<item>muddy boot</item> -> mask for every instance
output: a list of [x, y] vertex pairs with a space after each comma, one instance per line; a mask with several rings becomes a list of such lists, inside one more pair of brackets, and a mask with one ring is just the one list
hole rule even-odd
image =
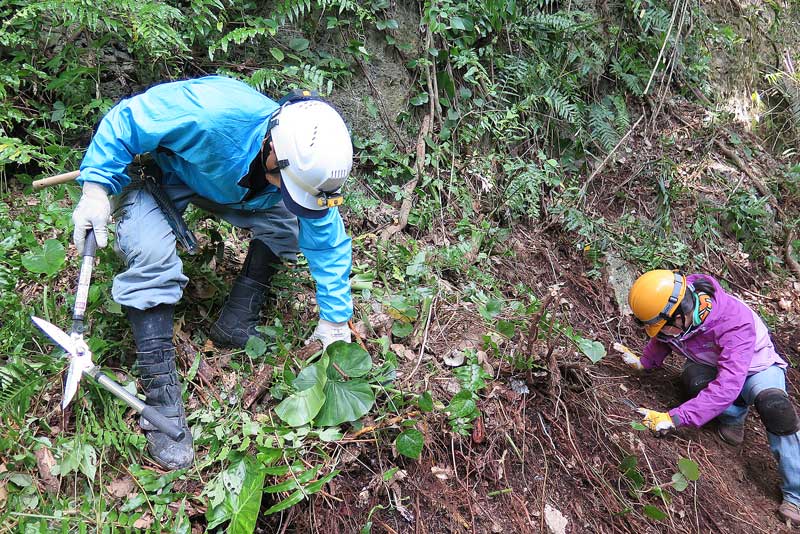
[[778, 514], [782, 521], [793, 526], [800, 526], [800, 507], [796, 504], [784, 500], [778, 510]]
[[148, 441], [148, 451], [153, 460], [166, 469], [178, 469], [191, 466], [194, 458], [192, 436], [186, 421], [181, 395], [181, 388], [175, 364], [175, 351], [172, 343], [174, 306], [163, 304], [143, 311], [132, 308], [124, 308], [131, 325], [137, 348], [137, 366], [140, 376], [140, 382], [146, 397], [146, 404], [154, 407], [159, 412], [184, 430], [186, 436], [180, 441], [175, 441], [142, 417], [139, 421]]
[[262, 337], [255, 327], [259, 324], [259, 315], [263, 304], [266, 298], [269, 282], [276, 271], [276, 266], [281, 261], [262, 241], [254, 240], [250, 244], [247, 257], [241, 274], [236, 278], [228, 298], [222, 309], [218, 319], [211, 329], [210, 337], [216, 345], [226, 347], [243, 348], [251, 336]]
[[733, 446], [738, 446], [742, 444], [744, 440], [744, 425], [729, 425], [720, 423], [718, 426], [718, 433], [721, 439], [726, 443]]

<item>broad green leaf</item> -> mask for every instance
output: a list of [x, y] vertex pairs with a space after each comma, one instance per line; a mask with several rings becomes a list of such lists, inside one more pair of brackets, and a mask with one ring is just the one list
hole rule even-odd
[[275, 409], [276, 414], [285, 422], [294, 427], [310, 423], [319, 412], [325, 402], [325, 395], [324, 390], [327, 380], [325, 372], [328, 362], [327, 357], [323, 357], [320, 361], [303, 369], [293, 383], [294, 387], [300, 391], [291, 395], [282, 401]]
[[678, 461], [678, 466], [681, 473], [690, 481], [694, 481], [698, 480], [700, 475], [699, 470], [697, 463], [687, 458], [681, 457]]
[[680, 473], [675, 473], [672, 477], [672, 486], [676, 491], [681, 492], [685, 490], [688, 486], [688, 481], [684, 474]]
[[303, 500], [305, 496], [303, 490], [298, 489], [287, 498], [274, 505], [265, 511], [262, 515], [269, 515], [280, 512], [289, 508], [297, 504]]
[[497, 324], [497, 330], [500, 334], [509, 339], [513, 337], [515, 332], [516, 327], [513, 322], [503, 320], [499, 320]]
[[410, 99], [410, 103], [415, 106], [420, 106], [428, 102], [429, 98], [429, 94], [426, 92], [421, 92]]
[[424, 436], [419, 430], [413, 429], [407, 429], [398, 435], [395, 441], [395, 445], [399, 453], [409, 458], [418, 459], [421, 453], [424, 443]]
[[[318, 384], [303, 391], [294, 394], [283, 400], [275, 409], [276, 414], [285, 422], [293, 427], [297, 427], [310, 423], [317, 415], [325, 403], [325, 399], [324, 387]], [[326, 426], [333, 426], [339, 423], [334, 423]]]
[[413, 332], [414, 326], [412, 323], [401, 322], [396, 320], [392, 325], [392, 335], [397, 338], [405, 338]]
[[643, 508], [643, 513], [648, 517], [652, 519], [660, 521], [666, 518], [668, 516], [661, 509], [655, 506], [651, 505], [645, 505]]
[[257, 358], [262, 356], [266, 353], [267, 346], [265, 341], [259, 337], [255, 336], [250, 336], [246, 344], [245, 349], [245, 353], [251, 358]]
[[328, 356], [323, 356], [319, 361], [302, 369], [298, 375], [291, 383], [295, 390], [302, 391], [316, 385], [324, 386], [326, 381], [326, 372], [329, 360]]
[[237, 486], [235, 491], [226, 491], [223, 502], [207, 511], [206, 516], [208, 523], [207, 528], [211, 529], [226, 521], [230, 521], [227, 532], [231, 534], [253, 534], [261, 505], [262, 491], [266, 472], [262, 464], [251, 456], [245, 456], [229, 467], [222, 475], [222, 479], [228, 479], [225, 485]]
[[327, 371], [328, 378], [340, 381], [344, 379], [334, 365], [349, 378], [356, 378], [361, 377], [368, 373], [372, 367], [372, 361], [369, 353], [356, 343], [347, 343], [343, 341], [337, 341], [328, 346], [327, 351], [331, 363]]
[[417, 400], [417, 404], [420, 410], [424, 412], [429, 412], [433, 410], [433, 401], [431, 393], [429, 391], [425, 391], [424, 393], [419, 396]]
[[265, 475], [262, 465], [249, 455], [244, 461], [246, 465], [246, 475], [237, 498], [231, 505], [232, 512], [228, 534], [250, 534], [254, 532], [261, 505], [262, 491]]
[[52, 239], [47, 239], [42, 247], [32, 249], [22, 257], [22, 264], [28, 270], [35, 273], [44, 274], [51, 276], [59, 270], [65, 261], [65, 251], [64, 247], [58, 240]]
[[289, 43], [290, 48], [298, 52], [306, 50], [309, 46], [309, 40], [302, 38], [292, 38]]
[[599, 362], [606, 354], [606, 349], [602, 344], [596, 341], [580, 338], [577, 342], [578, 348], [594, 363]]
[[279, 49], [274, 47], [270, 49], [270, 52], [273, 57], [276, 61], [281, 62], [284, 60], [284, 53]]
[[647, 431], [648, 429], [645, 425], [641, 423], [636, 421], [632, 421], [631, 423], [630, 421], [630, 426], [634, 429], [640, 431]]
[[477, 408], [476, 403], [471, 392], [466, 390], [462, 390], [452, 398], [446, 410], [451, 418], [457, 418], [466, 417], [474, 413]]
[[490, 321], [500, 314], [502, 312], [504, 305], [504, 301], [495, 299], [491, 299], [486, 302], [486, 304], [478, 307], [478, 310], [480, 314], [485, 320]]
[[324, 389], [325, 403], [314, 420], [315, 426], [335, 426], [345, 422], [355, 421], [367, 413], [374, 403], [375, 399], [372, 389], [364, 379], [354, 379], [343, 382], [330, 380], [326, 383]]

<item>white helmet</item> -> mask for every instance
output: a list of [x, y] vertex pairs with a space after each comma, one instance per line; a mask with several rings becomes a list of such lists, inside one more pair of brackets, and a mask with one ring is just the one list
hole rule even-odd
[[286, 103], [273, 115], [270, 133], [281, 174], [281, 193], [287, 208], [297, 216], [308, 218], [320, 218], [326, 215], [328, 208], [340, 205], [342, 201], [340, 190], [352, 169], [353, 149], [349, 132], [342, 118], [336, 110], [321, 100], [308, 99]]

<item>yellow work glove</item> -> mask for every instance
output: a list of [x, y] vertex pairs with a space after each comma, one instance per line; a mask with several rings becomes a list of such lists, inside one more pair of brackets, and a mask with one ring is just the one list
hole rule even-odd
[[619, 343], [614, 343], [613, 347], [616, 351], [621, 352], [623, 361], [630, 367], [638, 371], [640, 371], [644, 369], [639, 356], [635, 355], [628, 347]]
[[663, 434], [676, 428], [671, 416], [667, 413], [650, 410], [644, 408], [640, 408], [636, 411], [644, 417], [642, 423], [651, 430], [660, 434]]

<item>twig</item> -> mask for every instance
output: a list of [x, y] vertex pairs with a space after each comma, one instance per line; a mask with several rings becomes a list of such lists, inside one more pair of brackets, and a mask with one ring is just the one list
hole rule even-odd
[[[715, 139], [715, 143], [720, 150], [723, 153], [734, 162], [734, 164], [752, 180], [754, 185], [761, 195], [768, 198], [773, 205], [775, 198], [763, 182], [758, 178], [754, 172], [737, 154], [718, 139]], [[775, 206], [776, 210], [781, 210], [780, 206]]]
[[437, 293], [433, 298], [427, 315], [423, 338], [418, 355], [416, 364], [408, 376], [404, 379], [406, 383], [414, 376], [420, 365], [426, 347], [433, 309], [437, 297], [439, 293]]
[[580, 196], [584, 196], [589, 185], [595, 177], [604, 167], [612, 156], [627, 139], [630, 135], [638, 126], [645, 116], [642, 115], [606, 156], [599, 166], [595, 169], [580, 190]]

